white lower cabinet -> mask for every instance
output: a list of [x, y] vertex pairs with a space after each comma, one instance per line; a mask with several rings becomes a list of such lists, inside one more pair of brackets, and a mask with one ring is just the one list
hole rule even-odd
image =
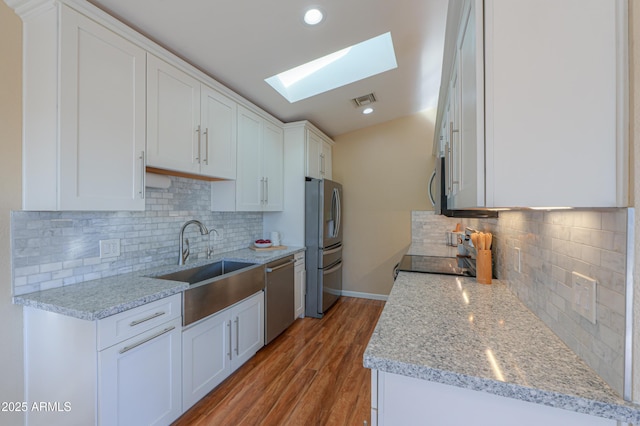
[[306, 279], [305, 252], [299, 252], [294, 255], [295, 262], [294, 267], [294, 298], [295, 318], [300, 318], [304, 317], [305, 301]]
[[540, 426], [616, 426], [616, 421], [567, 410], [463, 388], [400, 375], [372, 370], [371, 419], [372, 426], [421, 424], [427, 426], [454, 426], [465, 425], [488, 426]]
[[183, 410], [185, 411], [197, 402], [255, 354], [264, 344], [264, 294], [262, 291], [233, 306], [198, 322], [185, 329], [182, 336], [183, 364]]
[[25, 393], [27, 406], [26, 425], [168, 425], [181, 415], [181, 293], [96, 321], [85, 320], [29, 307], [24, 307], [25, 379]]
[[98, 413], [99, 425], [166, 425], [181, 415], [181, 401], [179, 392], [181, 361], [180, 345], [181, 319], [177, 318], [145, 333], [108, 348], [99, 352], [98, 358], [99, 408]]

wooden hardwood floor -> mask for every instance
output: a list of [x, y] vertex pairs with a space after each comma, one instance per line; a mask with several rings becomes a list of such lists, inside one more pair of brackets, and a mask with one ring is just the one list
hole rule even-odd
[[341, 297], [322, 319], [305, 318], [296, 320], [290, 328], [259, 352], [231, 376], [177, 420], [173, 425], [214, 425], [218, 426], [255, 425], [357, 425], [370, 424], [370, 371], [362, 366], [364, 351], [384, 305], [383, 301]]

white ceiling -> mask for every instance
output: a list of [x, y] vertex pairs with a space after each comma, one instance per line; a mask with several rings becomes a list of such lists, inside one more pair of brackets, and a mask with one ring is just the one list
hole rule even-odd
[[[447, 5], [448, 0], [146, 0], [89, 0], [94, 4], [110, 13], [197, 67], [218, 81], [285, 122], [307, 119], [332, 136], [412, 114], [437, 105], [441, 73]], [[287, 101], [265, 82], [264, 78], [389, 31], [393, 39], [398, 68], [292, 104]], [[365, 117], [350, 100], [371, 92], [376, 94], [375, 112]], [[302, 23], [302, 14], [311, 6], [318, 6], [325, 12], [326, 20], [315, 28]]]

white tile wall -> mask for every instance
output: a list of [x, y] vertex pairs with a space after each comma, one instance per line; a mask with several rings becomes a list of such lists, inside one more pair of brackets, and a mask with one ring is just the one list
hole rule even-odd
[[[221, 238], [212, 241], [215, 254], [247, 247], [251, 241], [262, 236], [262, 213], [232, 212], [210, 212], [211, 198], [210, 183], [203, 181], [172, 177], [172, 186], [168, 189], [146, 188], [146, 210], [142, 212], [12, 212], [11, 223], [13, 286], [15, 295], [96, 279], [178, 262], [178, 238], [180, 229], [185, 220], [196, 219], [202, 221], [209, 229], [214, 228], [219, 232]], [[192, 225], [187, 228], [185, 235], [190, 241], [191, 259], [204, 258], [209, 237], [200, 235], [198, 227]], [[105, 239], [121, 239], [121, 254], [118, 258], [99, 259], [99, 241]]]
[[[626, 239], [627, 209], [612, 209], [600, 211], [517, 211], [501, 212], [499, 219], [457, 219], [465, 225], [494, 234], [494, 253], [497, 277], [508, 285], [524, 304], [538, 316], [573, 350], [582, 358], [617, 391], [622, 393], [624, 356]], [[596, 310], [597, 314], [596, 325], [573, 311], [571, 275], [573, 271], [597, 279]], [[414, 212], [413, 230], [418, 232], [417, 239], [439, 234], [449, 229], [451, 219], [441, 220], [430, 218], [432, 212]], [[521, 274], [514, 270], [514, 247], [521, 248]], [[420, 230], [424, 223], [430, 223], [434, 228], [438, 221], [443, 227], [438, 231], [432, 229], [426, 232]]]

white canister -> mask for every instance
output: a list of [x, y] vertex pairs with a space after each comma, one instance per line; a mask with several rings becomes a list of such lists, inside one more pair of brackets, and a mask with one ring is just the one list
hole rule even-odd
[[280, 233], [276, 231], [272, 231], [270, 234], [270, 239], [272, 243], [273, 246], [280, 246], [281, 244], [281, 238]]

